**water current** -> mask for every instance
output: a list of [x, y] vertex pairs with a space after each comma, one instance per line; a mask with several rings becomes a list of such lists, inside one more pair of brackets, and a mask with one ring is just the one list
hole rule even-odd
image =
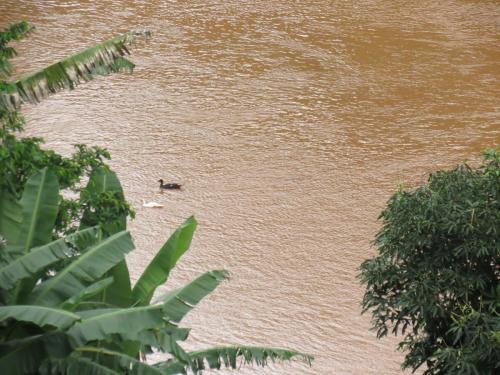
[[[380, 225], [377, 217], [398, 184], [414, 186], [425, 181], [428, 172], [456, 165], [465, 159], [477, 161], [483, 148], [500, 143], [499, 45], [500, 5], [497, 1], [337, 1], [117, 1], [55, 1], [1, 0], [0, 5], [0, 28], [23, 18], [37, 27], [31, 37], [18, 43], [17, 74], [29, 72], [131, 28], [146, 27], [153, 32], [152, 40], [132, 47], [132, 59], [137, 65], [135, 72], [98, 79], [71, 92], [59, 93], [35, 107], [26, 105], [23, 110], [28, 122], [26, 134], [45, 137], [48, 146], [69, 155], [75, 142], [108, 147], [113, 157], [111, 164], [120, 177], [128, 199], [137, 210], [137, 218], [129, 223], [137, 249], [127, 259], [135, 280], [172, 231], [193, 213], [200, 223], [190, 251], [181, 259], [169, 282], [170, 287], [179, 286], [208, 269], [227, 268], [232, 277], [193, 311], [184, 324], [193, 328], [187, 348], [193, 349], [215, 344], [248, 344], [295, 348], [317, 357], [311, 368], [299, 363], [274, 365], [264, 370], [243, 366], [240, 374], [399, 374], [402, 357], [394, 339], [377, 340], [370, 328], [369, 316], [359, 315], [363, 290], [356, 277], [360, 263], [377, 252], [370, 244]], [[183, 183], [184, 190], [159, 194], [157, 179]], [[142, 208], [141, 199], [158, 201], [166, 206], [158, 210]]]

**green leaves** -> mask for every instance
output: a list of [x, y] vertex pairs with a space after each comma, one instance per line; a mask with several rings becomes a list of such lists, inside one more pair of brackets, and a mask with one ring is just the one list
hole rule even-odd
[[[99, 224], [105, 235], [105, 237], [126, 229], [126, 218], [129, 213], [133, 213], [124, 198], [122, 187], [115, 173], [104, 167], [99, 167], [94, 169], [90, 177], [87, 187], [81, 192], [80, 201], [85, 207], [80, 226], [82, 228]], [[106, 293], [101, 296], [102, 301], [124, 307], [129, 306], [131, 302], [131, 286], [128, 268], [125, 260], [116, 265], [109, 271], [108, 276], [113, 277], [114, 281]]]
[[0, 268], [0, 284], [2, 288], [8, 290], [12, 288], [21, 280], [28, 278], [35, 277], [48, 266], [69, 256], [70, 250], [63, 239], [60, 239], [49, 244], [33, 249], [28, 253], [24, 254]]
[[16, 200], [14, 195], [12, 194], [5, 188], [0, 188], [0, 235], [9, 243], [15, 243], [18, 236], [21, 220], [22, 222], [22, 211], [21, 206]]
[[104, 339], [112, 334], [119, 334], [124, 338], [135, 338], [139, 332], [161, 326], [164, 322], [163, 318], [164, 314], [162, 305], [155, 305], [151, 306], [120, 309], [106, 309], [98, 310], [96, 314], [84, 319], [71, 328], [69, 334], [75, 338], [80, 345], [96, 340], [100, 340]]
[[0, 79], [6, 79], [11, 75], [12, 71], [12, 66], [8, 60], [12, 58], [17, 55], [16, 50], [6, 45], [13, 40], [19, 40], [23, 38], [31, 31], [31, 27], [29, 26], [27, 22], [23, 21], [15, 24], [11, 24], [7, 29], [0, 32]]
[[22, 247], [23, 251], [27, 252], [30, 248], [48, 243], [52, 237], [52, 231], [58, 211], [59, 191], [58, 182], [54, 173], [45, 168], [34, 175], [27, 181], [22, 198], [20, 202], [22, 209], [22, 222], [17, 241], [17, 245]]
[[187, 221], [180, 226], [172, 235], [155, 256], [133, 288], [132, 294], [133, 300], [142, 305], [149, 304], [156, 288], [166, 282], [169, 274], [175, 265], [177, 261], [189, 248], [197, 223], [194, 217], [190, 217]]
[[125, 254], [131, 251], [134, 247], [129, 232], [123, 231], [105, 239], [93, 246], [78, 257], [74, 259], [71, 263], [48, 280], [37, 286], [29, 299], [30, 304], [37, 304], [45, 306], [57, 306], [64, 301], [77, 293], [90, 283], [96, 280], [112, 267], [124, 259]]
[[[498, 234], [500, 226], [500, 150], [490, 150], [485, 155], [485, 164], [475, 169], [465, 164], [448, 171], [439, 171], [429, 176], [428, 183], [412, 191], [400, 190], [393, 196], [382, 214], [383, 226], [375, 241], [380, 254], [373, 259], [366, 260], [361, 266], [361, 281], [367, 286], [363, 301], [363, 310], [372, 312], [373, 324], [379, 338], [391, 331], [395, 334], [402, 333], [404, 338], [399, 347], [408, 352], [403, 366], [415, 369], [423, 364], [427, 364], [426, 374], [443, 373], [455, 373], [472, 374], [478, 371], [485, 374], [493, 374], [500, 361], [500, 345], [489, 338], [500, 328], [497, 288], [499, 278], [498, 267], [500, 263], [500, 243]], [[474, 314], [465, 313], [464, 306]]]
[[[12, 374], [70, 374], [97, 375], [136, 374], [151, 375], [184, 373], [189, 368], [198, 373], [206, 360], [214, 369], [223, 362], [233, 366], [237, 357], [263, 365], [269, 360], [301, 357], [300, 353], [278, 349], [245, 347], [215, 348], [188, 354], [178, 343], [187, 339], [190, 330], [176, 326], [186, 314], [229, 276], [225, 270], [209, 271], [181, 288], [169, 292], [155, 304], [149, 304], [158, 286], [166, 282], [172, 269], [189, 247], [197, 224], [192, 216], [175, 231], [151, 262], [132, 290], [125, 255], [134, 248], [130, 235], [125, 231], [127, 216], [133, 216], [133, 211], [126, 201], [118, 178], [104, 163], [103, 159], [110, 159], [109, 153], [102, 148], [76, 145], [77, 150], [69, 159], [41, 147], [42, 140], [38, 138], [17, 139], [13, 133], [23, 130], [24, 120], [15, 110], [23, 103], [36, 103], [59, 90], [70, 89], [97, 76], [120, 71], [132, 71], [135, 65], [123, 57], [128, 53], [126, 45], [137, 33], [128, 33], [90, 48], [13, 82], [0, 81], [0, 368]], [[28, 23], [20, 23], [0, 32], [0, 80], [11, 73], [10, 59], [16, 51], [6, 43], [22, 38], [29, 30]], [[166, 364], [149, 365], [138, 360], [142, 354], [155, 351], [168, 352], [174, 360]], [[59, 188], [81, 193], [79, 199], [67, 199], [64, 191], [60, 194]], [[81, 190], [80, 181], [88, 175], [88, 185]]]
[[[15, 110], [23, 103], [38, 103], [49, 95], [65, 89], [73, 89], [80, 84], [91, 80], [97, 76], [123, 71], [131, 72], [135, 65], [122, 56], [130, 53], [126, 47], [135, 37], [137, 32], [130, 32], [91, 47], [83, 51], [55, 63], [45, 68], [24, 76], [18, 80], [7, 84], [0, 93], [0, 110]], [[10, 73], [8, 65], [3, 68], [4, 73]]]
[[223, 270], [214, 270], [205, 273], [183, 287], [172, 291], [160, 298], [163, 301], [168, 319], [173, 321], [178, 322], [206, 296], [214, 290], [218, 285], [229, 277], [227, 271]]
[[305, 362], [311, 364], [313, 357], [303, 353], [284, 349], [246, 346], [230, 346], [226, 347], [216, 347], [187, 353], [190, 359], [189, 364], [183, 364], [176, 359], [168, 361], [158, 366], [167, 373], [182, 373], [187, 374], [189, 369], [195, 374], [199, 374], [206, 369], [220, 369], [224, 366], [228, 368], [236, 369], [239, 368], [239, 358], [243, 364], [250, 364], [254, 363], [260, 366], [265, 366], [270, 362], [274, 362], [280, 360], [286, 360], [297, 359]]
[[49, 325], [61, 329], [65, 329], [81, 318], [79, 316], [70, 312], [58, 309], [39, 306], [23, 305], [17, 305], [15, 306], [0, 306], [0, 321], [3, 321], [8, 318], [12, 318], [18, 321], [30, 322], [42, 327]]

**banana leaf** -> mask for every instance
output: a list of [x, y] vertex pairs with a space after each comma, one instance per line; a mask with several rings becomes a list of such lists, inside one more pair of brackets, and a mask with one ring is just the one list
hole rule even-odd
[[205, 273], [183, 287], [172, 291], [160, 298], [163, 302], [167, 319], [176, 323], [180, 322], [185, 315], [190, 311], [206, 296], [210, 293], [223, 281], [229, 278], [228, 272], [224, 270], [213, 270]]
[[12, 194], [5, 188], [0, 190], [0, 236], [4, 238], [7, 242], [7, 244], [12, 244], [16, 243], [22, 220], [22, 210], [21, 206], [13, 194]]
[[[131, 306], [131, 287], [129, 271], [125, 259], [112, 268], [106, 275], [113, 278], [114, 283], [98, 298], [103, 302], [122, 307]], [[100, 167], [93, 170], [86, 188], [86, 194], [89, 194], [95, 198], [100, 194], [107, 192], [116, 192], [123, 196], [123, 189], [115, 173], [107, 168]], [[105, 235], [108, 236], [126, 229], [126, 216], [123, 215], [113, 222], [101, 223], [93, 217], [93, 215], [88, 209], [83, 215], [80, 228], [84, 228], [100, 224]]]
[[31, 248], [43, 245], [51, 241], [52, 237], [52, 233], [58, 210], [59, 196], [59, 187], [56, 175], [46, 167], [29, 178], [25, 186], [23, 194], [20, 203], [22, 207], [22, 221], [17, 241], [17, 245], [22, 247], [26, 254]]
[[126, 254], [134, 248], [130, 235], [127, 231], [123, 231], [105, 239], [88, 249], [55, 275], [48, 280], [37, 286], [27, 300], [31, 304], [36, 304], [46, 306], [58, 306], [66, 300], [79, 293], [89, 285], [95, 282], [100, 278], [111, 268], [123, 260]]
[[22, 77], [18, 80], [13, 82], [6, 82], [0, 96], [0, 110], [17, 110], [22, 103], [38, 103], [49, 95], [65, 89], [73, 89], [80, 84], [91, 80], [97, 76], [123, 71], [132, 72], [134, 64], [122, 56], [130, 53], [126, 47], [135, 37], [138, 32], [130, 32], [93, 46], [42, 69]]
[[167, 281], [170, 272], [174, 267], [177, 261], [189, 248], [197, 223], [194, 217], [190, 217], [187, 221], [180, 226], [170, 237], [147, 267], [135, 285], [132, 291], [132, 297], [135, 302], [144, 305], [149, 303], [157, 287], [163, 284]]
[[187, 373], [189, 369], [195, 374], [201, 374], [203, 370], [207, 369], [206, 363], [209, 369], [221, 369], [223, 365], [228, 368], [236, 369], [240, 367], [240, 362], [244, 364], [255, 364], [261, 366], [266, 366], [270, 361], [272, 362], [297, 359], [311, 365], [313, 357], [303, 353], [283, 349], [262, 347], [246, 346], [230, 346], [226, 347], [216, 347], [187, 353], [190, 358], [190, 365], [184, 364], [176, 358], [162, 363], [154, 365], [167, 373]]
[[0, 306], [0, 321], [3, 321], [9, 318], [19, 321], [31, 322], [41, 327], [48, 325], [61, 329], [67, 328], [80, 319], [78, 315], [64, 310], [40, 306], [26, 305], [16, 305], [12, 306]]
[[167, 373], [159, 369], [142, 362], [134, 358], [115, 351], [104, 348], [86, 346], [77, 348], [75, 351], [89, 357], [103, 360], [105, 358], [108, 364], [110, 359], [114, 369], [115, 368], [121, 368], [123, 374], [136, 375], [166, 375]]

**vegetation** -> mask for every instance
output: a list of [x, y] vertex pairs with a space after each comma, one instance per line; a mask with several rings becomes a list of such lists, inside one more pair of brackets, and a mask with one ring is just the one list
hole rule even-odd
[[[268, 359], [289, 359], [296, 356], [310, 362], [310, 357], [300, 353], [279, 349], [251, 347], [223, 347], [186, 353], [178, 343], [187, 339], [190, 330], [177, 326], [183, 317], [200, 301], [228, 277], [225, 270], [212, 270], [200, 276], [184, 287], [173, 290], [151, 303], [155, 289], [165, 282], [177, 261], [189, 247], [196, 225], [194, 218], [188, 219], [169, 239], [151, 262], [133, 288], [127, 288], [128, 283], [120, 286], [120, 293], [108, 296], [109, 290], [117, 281], [108, 272], [124, 262], [124, 256], [134, 248], [129, 232], [121, 231], [106, 237], [99, 227], [86, 228], [54, 241], [50, 241], [58, 209], [58, 184], [56, 174], [44, 168], [29, 179], [19, 204], [22, 209], [22, 219], [9, 234], [9, 240], [0, 248], [0, 369], [8, 369], [9, 374], [124, 374], [172, 374], [185, 373], [189, 369], [196, 373], [205, 368], [205, 360], [210, 368], [220, 368], [222, 363], [235, 368], [238, 356], [264, 365]], [[152, 365], [139, 361], [140, 350], [149, 354], [153, 350], [170, 353], [171, 359]], [[65, 265], [55, 267], [61, 261]], [[9, 212], [0, 212], [4, 217]]]
[[362, 263], [360, 279], [367, 286], [363, 301], [364, 311], [372, 311], [373, 325], [379, 338], [391, 333], [404, 335], [398, 347], [407, 352], [403, 366], [414, 370], [425, 364], [425, 374], [497, 374], [500, 366], [500, 150], [490, 150], [485, 153], [484, 164], [476, 169], [464, 164], [453, 170], [438, 172], [430, 176], [427, 184], [413, 191], [399, 190], [391, 199], [381, 215], [383, 226], [375, 241], [379, 255]]
[[[42, 150], [40, 139], [17, 139], [13, 133], [22, 129], [23, 119], [16, 111], [23, 102], [37, 102], [48, 94], [66, 88], [70, 89], [96, 75], [132, 69], [134, 65], [122, 56], [128, 51], [125, 44], [134, 34], [125, 34], [13, 82], [0, 81], [0, 120], [2, 125], [0, 158], [0, 370], [12, 374], [176, 374], [191, 371], [198, 374], [205, 368], [236, 367], [239, 360], [265, 365], [269, 360], [298, 358], [310, 363], [312, 357], [298, 352], [280, 349], [242, 346], [218, 347], [192, 352], [185, 352], [179, 343], [187, 339], [190, 330], [178, 325], [186, 314], [229, 276], [226, 270], [214, 270], [203, 274], [182, 288], [173, 290], [152, 302], [155, 289], [167, 281], [169, 273], [190, 245], [196, 226], [195, 218], [189, 219], [175, 231], [148, 266], [135, 285], [131, 286], [125, 255], [134, 248], [130, 235], [126, 230], [126, 220], [131, 211], [123, 196], [122, 188], [116, 176], [102, 161], [110, 157], [105, 150], [79, 145], [72, 158], [64, 158], [49, 150]], [[8, 77], [12, 70], [8, 59], [16, 54], [6, 43], [23, 37], [31, 30], [25, 22], [11, 26], [0, 35], [0, 80]], [[154, 350], [169, 353], [169, 360], [150, 365], [141, 360], [141, 353], [150, 353]], [[70, 189], [80, 193], [79, 199], [64, 199], [59, 189]], [[86, 187], [80, 187], [81, 176], [89, 176]]]
[[[20, 196], [28, 178], [34, 173], [48, 166], [57, 176], [61, 189], [80, 193], [80, 199], [69, 199], [62, 195], [54, 232], [55, 237], [75, 231], [85, 212], [91, 212], [102, 223], [113, 219], [109, 213], [116, 213], [115, 217], [125, 214], [133, 216], [133, 212], [125, 200], [121, 192], [109, 192], [105, 194], [91, 194], [87, 191], [80, 189], [79, 184], [83, 177], [89, 177], [93, 170], [99, 167], [106, 167], [105, 160], [111, 157], [105, 149], [97, 147], [90, 147], [81, 144], [75, 145], [76, 152], [68, 159], [53, 151], [42, 148], [43, 140], [39, 138], [16, 138], [16, 133], [23, 130], [24, 119], [20, 113], [16, 111], [23, 102], [35, 102], [50, 94], [66, 87], [71, 89], [84, 79], [89, 80], [98, 75], [120, 70], [132, 70], [134, 65], [119, 54], [126, 52], [125, 42], [131, 40], [133, 34], [127, 34], [87, 50], [13, 82], [3, 81], [11, 75], [12, 69], [9, 59], [16, 55], [15, 50], [7, 45], [11, 40], [20, 40], [32, 30], [25, 21], [11, 26], [0, 34], [0, 190], [0, 210], [13, 204]], [[8, 222], [0, 222], [0, 232]], [[86, 72], [75, 75], [72, 71]], [[101, 56], [108, 56], [107, 61]]]

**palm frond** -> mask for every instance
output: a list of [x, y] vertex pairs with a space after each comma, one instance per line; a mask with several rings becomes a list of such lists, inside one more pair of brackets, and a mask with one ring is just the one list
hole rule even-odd
[[38, 103], [49, 95], [65, 89], [73, 89], [81, 83], [90, 81], [97, 76], [124, 71], [131, 72], [135, 65], [123, 56], [130, 54], [127, 46], [134, 40], [138, 32], [134, 31], [116, 37], [86, 49], [85, 50], [25, 76], [15, 81], [5, 83], [0, 94], [0, 109], [15, 110], [23, 103]]

